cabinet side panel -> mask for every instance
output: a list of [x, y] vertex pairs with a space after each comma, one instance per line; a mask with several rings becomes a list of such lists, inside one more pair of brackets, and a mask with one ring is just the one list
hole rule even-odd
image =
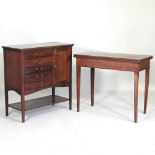
[[68, 82], [69, 84], [71, 78], [70, 77], [71, 71], [71, 67], [72, 53], [71, 48], [61, 49], [61, 48], [57, 50], [55, 60], [57, 61], [55, 61], [57, 69], [56, 67], [56, 71], [55, 76], [56, 81], [56, 85], [57, 84], [61, 82], [63, 83], [63, 82], [67, 84], [68, 86]]
[[72, 48], [71, 46], [68, 50], [68, 64], [69, 62], [68, 69], [69, 70], [68, 75], [69, 76], [68, 79], [70, 81], [68, 81], [71, 85], [72, 81]]
[[5, 78], [5, 83], [7, 87], [8, 90], [13, 90], [18, 92], [19, 94], [21, 91], [21, 80], [22, 82], [21, 77], [21, 52], [11, 51], [11, 52], [8, 50], [4, 51], [4, 56]]

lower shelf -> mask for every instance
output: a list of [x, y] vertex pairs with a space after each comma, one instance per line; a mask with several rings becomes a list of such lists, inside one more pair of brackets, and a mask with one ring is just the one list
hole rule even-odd
[[[47, 96], [39, 98], [28, 100], [25, 101], [25, 111], [27, 111], [43, 107], [55, 104], [62, 102], [68, 101], [69, 99], [67, 98], [55, 95], [55, 101], [53, 104], [52, 100], [53, 100], [51, 95], [49, 96]], [[19, 102], [15, 103], [9, 104], [9, 107], [16, 109], [21, 111], [21, 102]]]

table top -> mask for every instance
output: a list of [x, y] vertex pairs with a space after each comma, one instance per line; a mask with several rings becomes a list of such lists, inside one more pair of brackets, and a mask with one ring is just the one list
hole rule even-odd
[[46, 48], [50, 47], [54, 47], [61, 46], [59, 47], [68, 46], [72, 46], [75, 44], [70, 44], [58, 42], [45, 42], [43, 43], [38, 43], [26, 44], [16, 45], [2, 46], [2, 48], [6, 49], [21, 50], [26, 49], [41, 48], [48, 47]]
[[116, 53], [100, 52], [83, 52], [85, 53], [74, 54], [74, 57], [81, 58], [96, 59], [112, 60], [128, 61], [133, 61], [140, 62], [147, 59], [151, 59], [154, 57], [150, 55], [144, 55], [130, 54]]

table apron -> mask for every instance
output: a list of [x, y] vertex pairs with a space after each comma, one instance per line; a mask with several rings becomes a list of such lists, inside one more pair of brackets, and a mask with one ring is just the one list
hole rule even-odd
[[83, 67], [97, 68], [106, 69], [120, 70], [125, 71], [130, 71], [137, 72], [142, 70], [147, 69], [150, 67], [150, 60], [146, 60], [139, 63], [133, 62], [122, 61], [108, 60], [102, 60], [104, 59], [100, 60], [101, 59], [97, 60], [84, 58], [77, 58], [77, 65]]

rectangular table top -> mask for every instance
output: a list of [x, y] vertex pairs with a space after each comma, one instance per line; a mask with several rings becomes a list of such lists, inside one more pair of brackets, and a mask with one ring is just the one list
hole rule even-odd
[[154, 57], [150, 55], [144, 55], [130, 54], [116, 53], [100, 52], [82, 52], [84, 53], [74, 54], [74, 57], [81, 58], [96, 59], [112, 60], [129, 61], [139, 62], [143, 61], [147, 59], [151, 59]]

